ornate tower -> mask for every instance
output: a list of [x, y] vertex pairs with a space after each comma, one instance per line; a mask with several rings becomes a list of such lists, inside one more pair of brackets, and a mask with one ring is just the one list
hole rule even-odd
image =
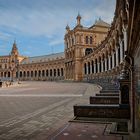
[[9, 64], [10, 68], [9, 66], [11, 73], [11, 80], [12, 80], [16, 77], [18, 77], [16, 75], [17, 67], [19, 63], [18, 56], [19, 58], [19, 54], [18, 49], [16, 43], [16, 41], [14, 41], [13, 46], [11, 51]]
[[93, 52], [94, 50], [101, 42], [106, 37], [108, 30], [110, 27], [111, 26], [100, 19], [93, 25], [90, 27], [83, 27], [83, 25], [81, 23], [81, 17], [79, 13], [78, 16], [76, 18], [77, 22], [75, 27], [71, 30], [69, 26], [67, 24], [66, 29], [66, 33], [64, 38], [65, 42], [65, 60], [66, 58], [65, 65], [65, 79], [70, 80], [79, 81], [83, 80], [84, 70], [83, 58]]

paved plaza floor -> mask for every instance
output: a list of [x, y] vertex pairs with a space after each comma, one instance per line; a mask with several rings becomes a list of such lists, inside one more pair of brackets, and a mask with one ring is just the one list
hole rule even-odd
[[47, 140], [49, 136], [62, 126], [66, 124], [69, 120], [73, 118], [73, 105], [78, 103], [84, 104], [89, 102], [89, 96], [99, 92], [99, 88], [93, 84], [81, 83], [74, 83], [66, 82], [68, 83], [60, 82], [47, 82], [21, 82], [21, 84], [6, 88], [0, 88], [0, 140]]

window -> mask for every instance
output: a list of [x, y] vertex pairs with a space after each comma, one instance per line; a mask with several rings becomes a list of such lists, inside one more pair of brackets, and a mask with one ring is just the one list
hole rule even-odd
[[92, 44], [93, 40], [92, 36], [90, 36], [90, 44]]
[[93, 52], [92, 48], [86, 48], [85, 53], [85, 55], [87, 55]]
[[88, 44], [88, 36], [86, 36], [86, 44]]

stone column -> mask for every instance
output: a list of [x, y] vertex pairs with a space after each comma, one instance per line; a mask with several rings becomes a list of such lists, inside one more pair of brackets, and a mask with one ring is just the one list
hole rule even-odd
[[108, 59], [108, 64], [109, 62], [108, 66], [109, 64], [109, 70], [111, 70], [111, 56], [109, 54]]
[[105, 58], [104, 62], [105, 60], [105, 71], [107, 71], [107, 58]]
[[116, 67], [115, 66], [114, 63], [115, 65], [114, 60], [115, 62], [114, 57], [114, 52], [112, 52], [112, 68]]
[[104, 70], [104, 68], [102, 67], [104, 67], [103, 63], [103, 59], [101, 62], [101, 72], [105, 71]]
[[100, 71], [100, 62], [97, 63], [98, 69], [98, 74]]
[[116, 46], [116, 66], [118, 66], [118, 48]]
[[86, 63], [86, 67], [87, 75], [89, 74], [88, 69], [88, 63]]
[[94, 73], [98, 73], [96, 71], [96, 63], [94, 61]]
[[123, 44], [121, 39], [120, 44], [120, 63], [124, 62], [123, 61]]
[[123, 29], [124, 41], [124, 51], [127, 51], [127, 27], [124, 27]]
[[92, 74], [92, 61], [90, 64], [90, 74]]

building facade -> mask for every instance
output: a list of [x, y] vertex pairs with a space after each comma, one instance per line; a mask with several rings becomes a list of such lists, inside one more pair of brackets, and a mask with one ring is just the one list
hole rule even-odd
[[16, 42], [14, 42], [10, 55], [6, 56], [1, 56], [0, 59], [0, 79], [23, 80], [65, 80], [82, 81], [84, 76], [83, 65], [84, 60], [86, 56], [90, 56], [88, 55], [93, 53], [95, 50], [102, 42], [105, 38], [111, 26], [100, 19], [95, 22], [95, 24], [88, 28], [89, 27], [83, 27], [81, 24], [81, 17], [79, 14], [77, 17], [77, 24], [72, 31], [68, 25], [66, 27], [66, 33], [64, 38], [65, 42], [65, 51], [61, 53], [52, 54], [48, 55], [32, 57], [22, 56], [19, 54]]

